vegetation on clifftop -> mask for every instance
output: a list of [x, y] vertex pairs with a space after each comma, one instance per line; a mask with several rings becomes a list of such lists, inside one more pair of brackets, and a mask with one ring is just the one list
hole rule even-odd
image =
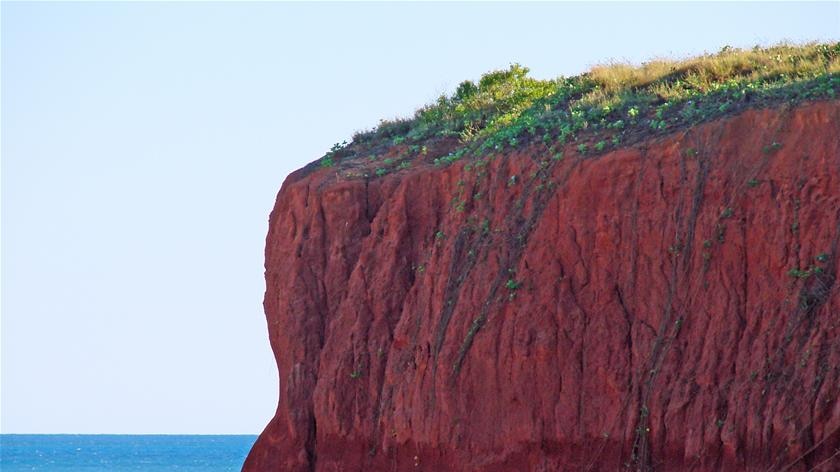
[[[375, 174], [380, 176], [394, 170], [407, 168], [415, 157], [426, 157], [436, 165], [449, 163], [468, 155], [479, 156], [540, 141], [554, 158], [563, 158], [563, 147], [569, 144], [581, 155], [599, 153], [637, 141], [642, 138], [706, 121], [750, 107], [757, 107], [772, 103], [835, 98], [840, 90], [840, 43], [829, 44], [788, 45], [742, 50], [726, 47], [719, 52], [681, 61], [657, 60], [638, 66], [622, 63], [613, 63], [594, 67], [589, 72], [576, 77], [539, 80], [528, 77], [528, 69], [518, 64], [483, 75], [478, 82], [463, 81], [452, 96], [442, 95], [436, 102], [418, 110], [412, 119], [384, 121], [374, 130], [358, 133], [350, 144], [338, 144], [320, 160], [321, 166], [332, 166], [346, 160], [366, 159], [374, 162]], [[439, 141], [449, 142], [444, 155], [427, 155], [427, 145]]]

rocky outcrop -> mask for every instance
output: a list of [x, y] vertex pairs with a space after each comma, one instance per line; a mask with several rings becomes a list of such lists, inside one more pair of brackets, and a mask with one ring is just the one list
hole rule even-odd
[[840, 268], [840, 100], [748, 111], [595, 157], [578, 155], [572, 145], [561, 160], [536, 143], [508, 153], [437, 167], [431, 164], [434, 149], [407, 169], [379, 177], [346, 179], [336, 168], [307, 167], [288, 176], [278, 196], [267, 237], [265, 307], [271, 344], [279, 365], [280, 391], [277, 412], [251, 451], [244, 470], [322, 471], [391, 470], [461, 471], [734, 470], [779, 471], [840, 470]]

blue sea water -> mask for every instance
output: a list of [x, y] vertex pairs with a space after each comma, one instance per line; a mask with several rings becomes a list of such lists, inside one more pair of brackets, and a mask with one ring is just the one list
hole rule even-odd
[[2, 434], [0, 438], [0, 471], [5, 472], [36, 471], [82, 471], [86, 472], [101, 471], [142, 471], [146, 472], [181, 471], [238, 471], [257, 437], [252, 435], [16, 435]]

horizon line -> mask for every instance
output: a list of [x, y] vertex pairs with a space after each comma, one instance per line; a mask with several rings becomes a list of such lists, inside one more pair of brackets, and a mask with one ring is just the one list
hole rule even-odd
[[259, 436], [260, 433], [10, 433], [0, 432], [0, 436]]

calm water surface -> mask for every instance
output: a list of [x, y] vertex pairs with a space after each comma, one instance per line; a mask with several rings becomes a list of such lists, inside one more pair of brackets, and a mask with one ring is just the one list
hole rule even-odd
[[4, 472], [38, 471], [238, 471], [257, 436], [251, 435], [0, 435], [0, 469]]

